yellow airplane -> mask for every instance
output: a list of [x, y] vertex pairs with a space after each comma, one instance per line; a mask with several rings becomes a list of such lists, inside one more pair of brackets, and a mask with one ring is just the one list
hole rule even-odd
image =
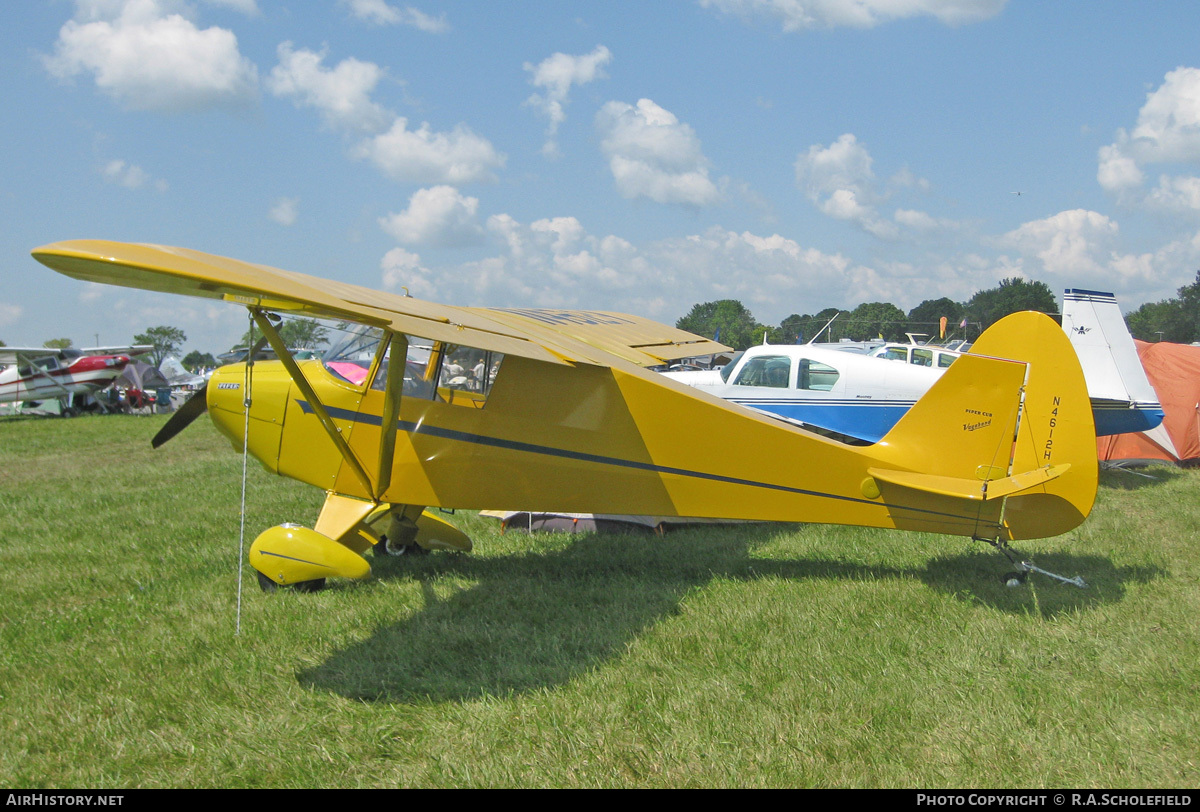
[[[213, 375], [204, 398], [192, 401], [173, 417], [155, 442], [167, 439], [205, 410], [238, 451], [246, 447], [267, 469], [326, 490], [325, 504], [313, 529], [284, 524], [266, 531], [255, 540], [249, 557], [264, 587], [319, 588], [329, 576], [364, 578], [371, 570], [362, 553], [471, 548], [471, 540], [426, 507], [607, 513], [835, 523], [969, 536], [991, 543], [1014, 560], [1008, 542], [1059, 535], [1082, 523], [1092, 507], [1098, 480], [1090, 401], [1078, 360], [1062, 328], [1040, 313], [1015, 313], [988, 330], [879, 443], [851, 445], [717, 398], [646, 369], [666, 361], [728, 349], [714, 342], [640, 317], [606, 312], [452, 307], [180, 248], [85, 240], [55, 243], [32, 251], [37, 261], [76, 279], [223, 300], [246, 307], [280, 360], [224, 366]], [[296, 361], [278, 337], [278, 314], [332, 319], [359, 327], [321, 360]]]

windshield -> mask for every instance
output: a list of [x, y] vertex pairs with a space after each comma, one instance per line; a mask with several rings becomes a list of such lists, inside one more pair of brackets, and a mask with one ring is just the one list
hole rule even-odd
[[361, 325], [357, 325], [335, 337], [322, 359], [325, 367], [342, 379], [357, 386], [362, 384], [366, 378], [383, 336], [382, 329]]
[[735, 353], [725, 365], [720, 368], [719, 373], [721, 376], [722, 380], [728, 383], [730, 375], [734, 369], [744, 352], [738, 351], [740, 352]]
[[[404, 342], [407, 348], [402, 388], [402, 396], [436, 400], [444, 403], [482, 408], [490, 392], [503, 358], [502, 354], [464, 346], [435, 342], [428, 339], [397, 334], [394, 341]], [[334, 341], [322, 360], [325, 367], [338, 378], [355, 386], [365, 386], [384, 336], [382, 329], [360, 326], [344, 332]], [[380, 359], [377, 370], [370, 384], [371, 389], [382, 391], [386, 388], [391, 351]]]
[[733, 384], [744, 386], [754, 386], [774, 388], [787, 388], [789, 384], [791, 360], [788, 356], [778, 355], [760, 355], [752, 358], [742, 365]]

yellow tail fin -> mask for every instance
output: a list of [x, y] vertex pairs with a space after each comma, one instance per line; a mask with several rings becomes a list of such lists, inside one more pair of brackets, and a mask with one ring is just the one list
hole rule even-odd
[[[1094, 426], [1086, 385], [1076, 354], [1061, 327], [1043, 314], [1028, 312], [1007, 316], [984, 333], [968, 355], [961, 357], [878, 445], [884, 465], [871, 471], [880, 487], [922, 492], [931, 496], [983, 501], [1006, 500], [993, 532], [1008, 539], [1046, 537], [1066, 532], [1081, 523], [1093, 507], [1097, 478]], [[991, 509], [980, 513], [995, 516]]]

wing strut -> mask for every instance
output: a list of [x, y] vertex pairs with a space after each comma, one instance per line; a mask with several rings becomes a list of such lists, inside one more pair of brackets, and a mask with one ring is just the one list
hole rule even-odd
[[384, 400], [382, 409], [380, 445], [376, 486], [373, 495], [378, 502], [390, 485], [396, 434], [398, 428], [404, 376], [407, 363], [408, 340], [406, 335], [398, 333], [391, 333], [388, 349], [388, 365]]
[[340, 430], [333, 421], [276, 330], [259, 308], [249, 308], [254, 320], [287, 370], [294, 383], [301, 391], [310, 404], [315, 414], [344, 459], [367, 492], [374, 493], [369, 477], [361, 464], [342, 436]]

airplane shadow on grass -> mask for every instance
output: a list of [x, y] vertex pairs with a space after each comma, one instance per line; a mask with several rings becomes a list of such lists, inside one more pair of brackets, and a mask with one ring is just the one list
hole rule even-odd
[[[1164, 574], [1153, 568], [1119, 567], [1097, 556], [1061, 554], [1037, 557], [1038, 565], [1058, 573], [1083, 573], [1090, 587], [1082, 590], [1033, 574], [1029, 586], [1006, 588], [1000, 576], [1011, 567], [991, 550], [935, 558], [925, 568], [902, 569], [857, 564], [830, 558], [777, 559], [754, 557], [751, 552], [779, 532], [796, 532], [796, 524], [781, 530], [759, 525], [677, 532], [666, 541], [646, 536], [582, 534], [567, 549], [489, 558], [441, 554], [377, 561], [374, 568], [378, 580], [410, 579], [419, 583], [426, 606], [414, 615], [377, 629], [369, 638], [332, 655], [325, 663], [297, 674], [302, 685], [365, 701], [438, 702], [522, 693], [563, 684], [620, 653], [645, 630], [677, 613], [686, 594], [717, 579], [751, 581], [757, 579], [871, 581], [912, 578], [971, 603], [1014, 614], [1037, 613], [1045, 617], [1121, 600], [1126, 582], [1151, 580]], [[467, 588], [448, 587], [451, 578], [474, 582]]]
[[1124, 490], [1129, 491], [1157, 487], [1190, 475], [1181, 468], [1163, 465], [1146, 466], [1125, 468], [1117, 467], [1101, 470], [1098, 483], [1099, 487], [1114, 490]]

